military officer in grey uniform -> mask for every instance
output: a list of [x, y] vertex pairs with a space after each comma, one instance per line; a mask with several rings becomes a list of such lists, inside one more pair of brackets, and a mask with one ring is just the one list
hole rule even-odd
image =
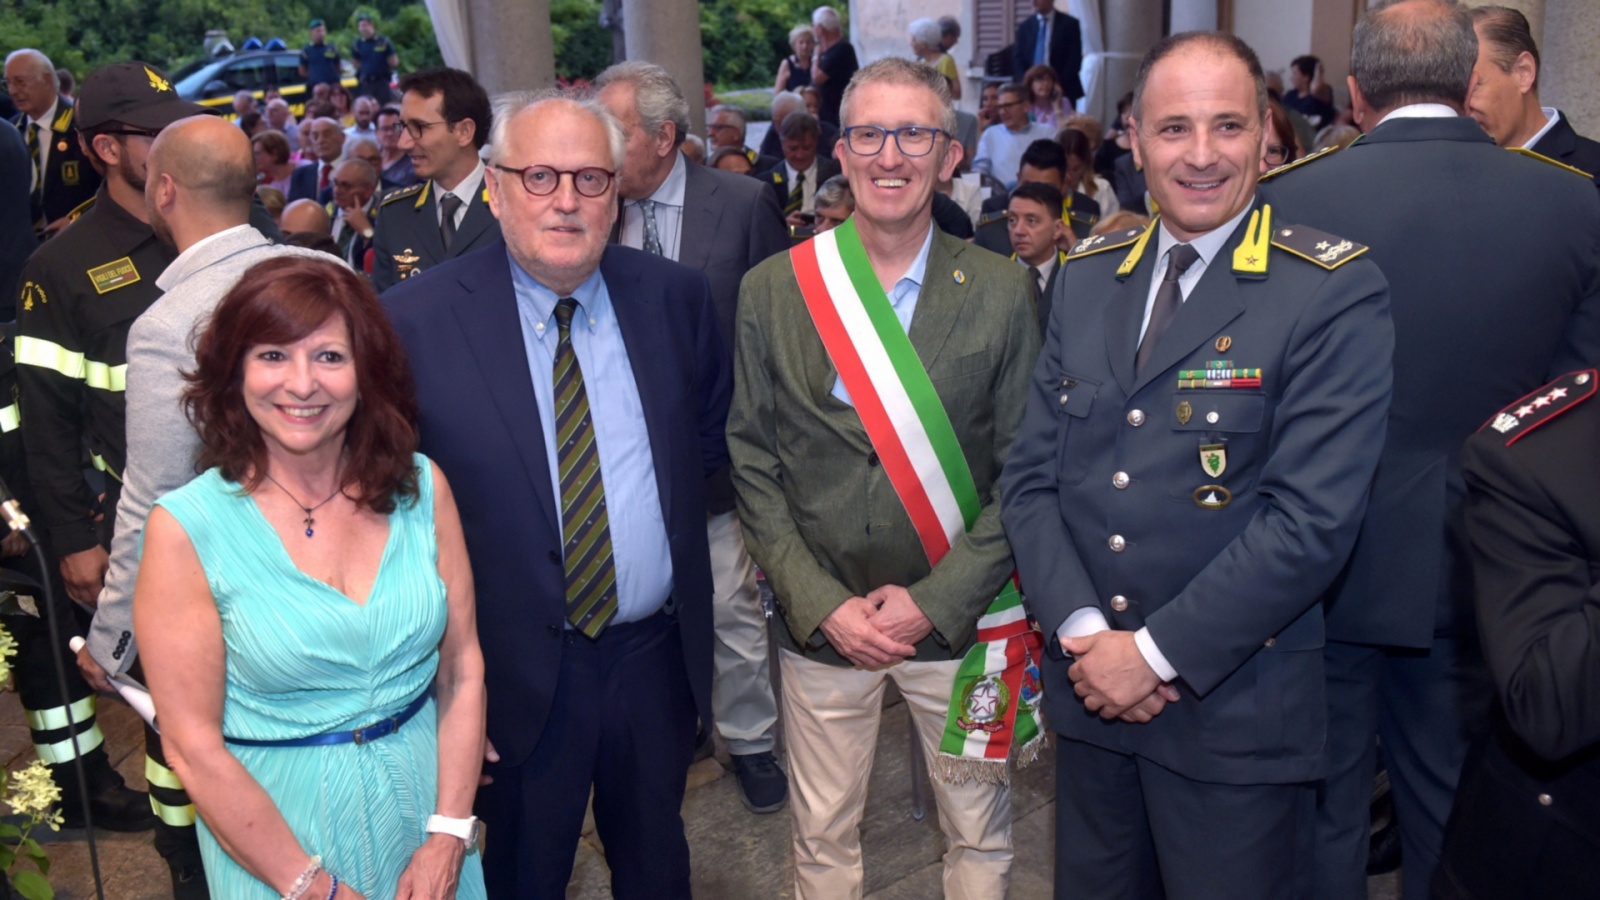
[[1325, 729], [1321, 595], [1351, 551], [1383, 440], [1393, 342], [1386, 282], [1358, 244], [1284, 222], [1255, 193], [1268, 100], [1259, 60], [1242, 40], [1219, 32], [1168, 37], [1148, 52], [1137, 76], [1133, 112], [1135, 148], [1164, 215], [1146, 229], [1088, 238], [1073, 248], [1057, 281], [1051, 316], [1024, 418], [1002, 475], [1002, 514], [1028, 604], [1047, 636], [1043, 672], [1049, 723], [1058, 732], [1056, 897], [1305, 898]]
[[420, 184], [388, 193], [380, 201], [373, 226], [374, 267], [372, 275], [374, 287], [381, 292], [399, 281], [438, 263], [493, 244], [501, 235], [499, 224], [489, 210], [480, 150], [489, 138], [491, 111], [486, 92], [470, 75], [458, 69], [438, 68], [411, 73], [400, 80], [402, 133], [399, 146], [411, 157]]

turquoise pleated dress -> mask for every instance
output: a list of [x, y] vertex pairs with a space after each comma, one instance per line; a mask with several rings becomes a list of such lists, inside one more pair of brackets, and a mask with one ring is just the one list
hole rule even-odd
[[[280, 538], [250, 497], [213, 469], [158, 501], [184, 528], [195, 548], [220, 612], [226, 651], [226, 693], [223, 712], [224, 736], [257, 740], [285, 740], [368, 726], [397, 713], [434, 682], [447, 615], [445, 587], [437, 572], [433, 490], [429, 460], [418, 454], [420, 499], [391, 513], [388, 541], [367, 603], [362, 606], [296, 568]], [[322, 857], [326, 868], [373, 900], [392, 897], [412, 853], [424, 842], [426, 818], [434, 812], [437, 795], [437, 727], [435, 702], [431, 699], [396, 732], [368, 743], [302, 747], [228, 746], [275, 803], [304, 850]], [[279, 893], [252, 876], [228, 855], [201, 821], [200, 845], [211, 895], [222, 900], [277, 900]], [[480, 860], [475, 849], [465, 858], [457, 897], [465, 900], [485, 897]]]

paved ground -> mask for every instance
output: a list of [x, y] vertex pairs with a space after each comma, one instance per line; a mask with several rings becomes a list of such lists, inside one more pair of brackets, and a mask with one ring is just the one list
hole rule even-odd
[[[740, 805], [736, 780], [713, 758], [695, 765], [683, 811], [693, 855], [695, 896], [708, 900], [758, 900], [792, 897], [788, 817], [784, 814], [753, 816]], [[866, 857], [866, 892], [869, 900], [928, 900], [939, 896], [941, 841], [933, 808], [920, 823], [911, 818], [912, 795], [905, 707], [892, 699], [885, 716], [870, 787], [868, 812], [861, 828]], [[1011, 900], [1044, 900], [1050, 896], [1053, 831], [1053, 758], [1049, 754], [1016, 777], [1014, 794], [1016, 859], [1010, 895]], [[166, 868], [151, 846], [150, 835], [101, 835], [98, 847], [107, 900], [169, 900], [170, 890]], [[51, 858], [58, 899], [77, 900], [95, 897], [86, 845], [81, 831], [42, 835]], [[136, 716], [118, 701], [102, 700], [100, 721], [114, 759], [131, 785], [144, 789], [141, 732]], [[591, 832], [580, 845], [568, 900], [598, 900], [609, 897], [606, 870], [599, 841]], [[11, 769], [27, 764], [33, 754], [15, 693], [0, 694], [0, 756]], [[1392, 876], [1371, 881], [1373, 900], [1395, 900], [1399, 891]]]

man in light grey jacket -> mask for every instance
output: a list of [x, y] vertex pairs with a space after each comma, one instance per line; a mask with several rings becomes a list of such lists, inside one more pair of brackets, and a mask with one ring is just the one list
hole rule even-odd
[[[158, 236], [180, 252], [156, 282], [166, 292], [132, 325], [127, 344], [127, 459], [107, 575], [85, 649], [77, 657], [85, 679], [101, 690], [111, 690], [108, 678], [136, 678], [132, 604], [142, 532], [154, 500], [194, 479], [200, 445], [182, 406], [183, 372], [194, 369], [193, 340], [219, 302], [253, 264], [279, 255], [327, 256], [314, 251], [275, 245], [248, 224], [255, 180], [251, 145], [243, 133], [221, 118], [198, 116], [169, 125], [150, 147], [145, 198], [150, 221]], [[165, 821], [194, 820], [194, 810], [175, 775], [165, 768], [150, 778], [151, 797]], [[157, 733], [146, 729], [147, 752], [152, 761], [165, 767]]]

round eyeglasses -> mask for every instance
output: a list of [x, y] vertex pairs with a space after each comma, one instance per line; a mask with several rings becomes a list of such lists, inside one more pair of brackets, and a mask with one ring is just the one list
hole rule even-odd
[[849, 126], [843, 130], [847, 147], [851, 152], [861, 156], [873, 156], [881, 152], [892, 135], [900, 154], [912, 157], [921, 157], [931, 152], [939, 135], [944, 132], [940, 129], [927, 126], [914, 125], [891, 129], [871, 125]]
[[557, 170], [548, 166], [539, 165], [517, 168], [494, 164], [493, 168], [519, 176], [525, 189], [534, 196], [546, 196], [552, 194], [557, 188], [563, 175], [571, 175], [575, 190], [584, 197], [595, 198], [605, 194], [615, 177], [616, 172], [594, 167], [588, 167], [577, 170]]

